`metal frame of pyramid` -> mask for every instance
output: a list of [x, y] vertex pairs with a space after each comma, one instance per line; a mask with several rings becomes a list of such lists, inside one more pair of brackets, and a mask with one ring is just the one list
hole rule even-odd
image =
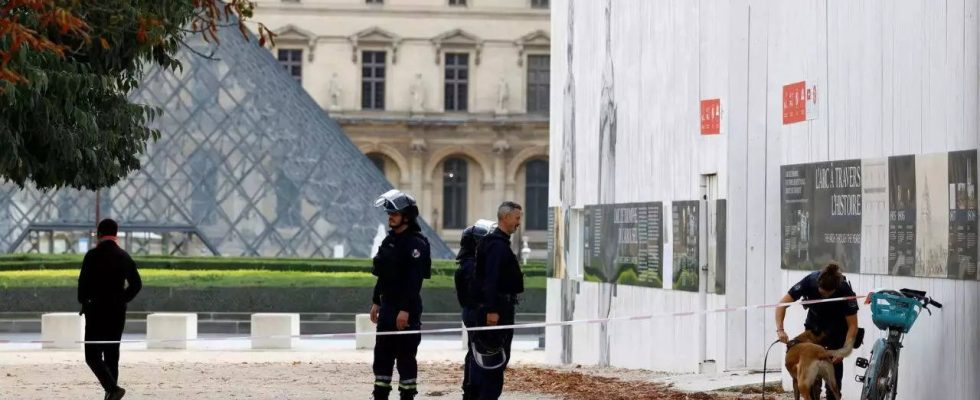
[[[142, 86], [131, 96], [135, 101], [163, 108], [163, 114], [153, 122], [163, 135], [142, 157], [142, 169], [101, 193], [101, 215], [118, 220], [124, 229], [146, 232], [173, 232], [197, 236], [212, 253], [233, 256], [332, 257], [335, 246], [344, 246], [344, 256], [370, 257], [376, 239], [387, 218], [373, 206], [374, 198], [393, 187], [371, 161], [360, 152], [339, 127], [282, 68], [267, 50], [245, 39], [234, 26], [220, 31], [220, 46], [206, 43], [198, 37], [188, 38], [189, 46], [204, 55], [214, 51], [213, 60], [184, 49], [180, 56], [184, 68], [174, 72], [155, 68], [148, 70]], [[23, 251], [22, 243], [39, 230], [86, 230], [94, 226], [95, 192], [69, 189], [45, 192], [0, 183], [0, 252]], [[423, 232], [431, 241], [433, 258], [452, 258], [452, 250], [423, 222]]]

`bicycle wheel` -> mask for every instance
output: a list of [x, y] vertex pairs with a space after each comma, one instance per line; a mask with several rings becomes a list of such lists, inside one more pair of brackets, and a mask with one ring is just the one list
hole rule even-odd
[[895, 349], [891, 346], [886, 346], [878, 363], [876, 376], [868, 378], [873, 380], [867, 383], [872, 385], [871, 396], [868, 397], [869, 400], [894, 400], [896, 396], [897, 372], [898, 364]]

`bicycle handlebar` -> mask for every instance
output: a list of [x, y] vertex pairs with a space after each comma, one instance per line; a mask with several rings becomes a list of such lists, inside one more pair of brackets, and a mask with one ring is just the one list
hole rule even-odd
[[924, 306], [931, 305], [942, 309], [943, 305], [929, 297], [925, 296], [926, 292], [917, 290], [909, 289], [902, 289], [898, 292], [905, 296], [913, 298], [918, 300], [922, 302]]

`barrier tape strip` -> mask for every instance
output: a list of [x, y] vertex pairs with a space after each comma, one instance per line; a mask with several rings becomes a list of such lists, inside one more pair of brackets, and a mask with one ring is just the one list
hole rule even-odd
[[0, 344], [49, 344], [58, 343], [91, 344], [153, 343], [198, 342], [266, 339], [314, 339], [353, 338], [359, 336], [380, 336], [449, 333], [473, 332], [512, 329], [528, 329], [554, 327], [572, 325], [645, 320], [672, 317], [681, 317], [705, 314], [726, 313], [737, 311], [789, 307], [796, 305], [804, 306], [818, 304], [862, 299], [869, 296], [851, 296], [845, 297], [799, 301], [795, 302], [720, 308], [711, 310], [678, 312], [592, 319], [562, 321], [476, 327], [467, 327], [404, 331], [365, 332], [294, 335], [251, 336], [241, 336], [183, 339], [135, 339], [112, 341], [75, 341], [71, 342], [44, 340], [18, 341], [0, 340]]

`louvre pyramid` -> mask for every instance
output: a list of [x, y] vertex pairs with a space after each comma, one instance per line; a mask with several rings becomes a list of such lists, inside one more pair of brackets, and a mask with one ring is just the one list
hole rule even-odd
[[[332, 257], [337, 246], [342, 246], [345, 257], [369, 257], [386, 216], [372, 206], [375, 198], [392, 187], [379, 170], [357, 148], [337, 125], [280, 66], [268, 51], [242, 37], [234, 26], [220, 31], [221, 44], [215, 48], [198, 37], [188, 38], [189, 46], [204, 54], [214, 51], [213, 60], [182, 50], [183, 69], [173, 72], [155, 68], [149, 70], [140, 89], [132, 95], [136, 101], [163, 108], [164, 112], [154, 123], [161, 131], [162, 138], [148, 147], [141, 170], [101, 193], [101, 215], [117, 219], [124, 228], [144, 232], [180, 232], [186, 236], [196, 236], [211, 252], [226, 256]], [[30, 251], [25, 242], [37, 237], [39, 230], [87, 230], [94, 224], [95, 192], [69, 189], [45, 192], [0, 183], [0, 252]], [[451, 258], [450, 248], [424, 223], [424, 234], [430, 239], [433, 257]]]

